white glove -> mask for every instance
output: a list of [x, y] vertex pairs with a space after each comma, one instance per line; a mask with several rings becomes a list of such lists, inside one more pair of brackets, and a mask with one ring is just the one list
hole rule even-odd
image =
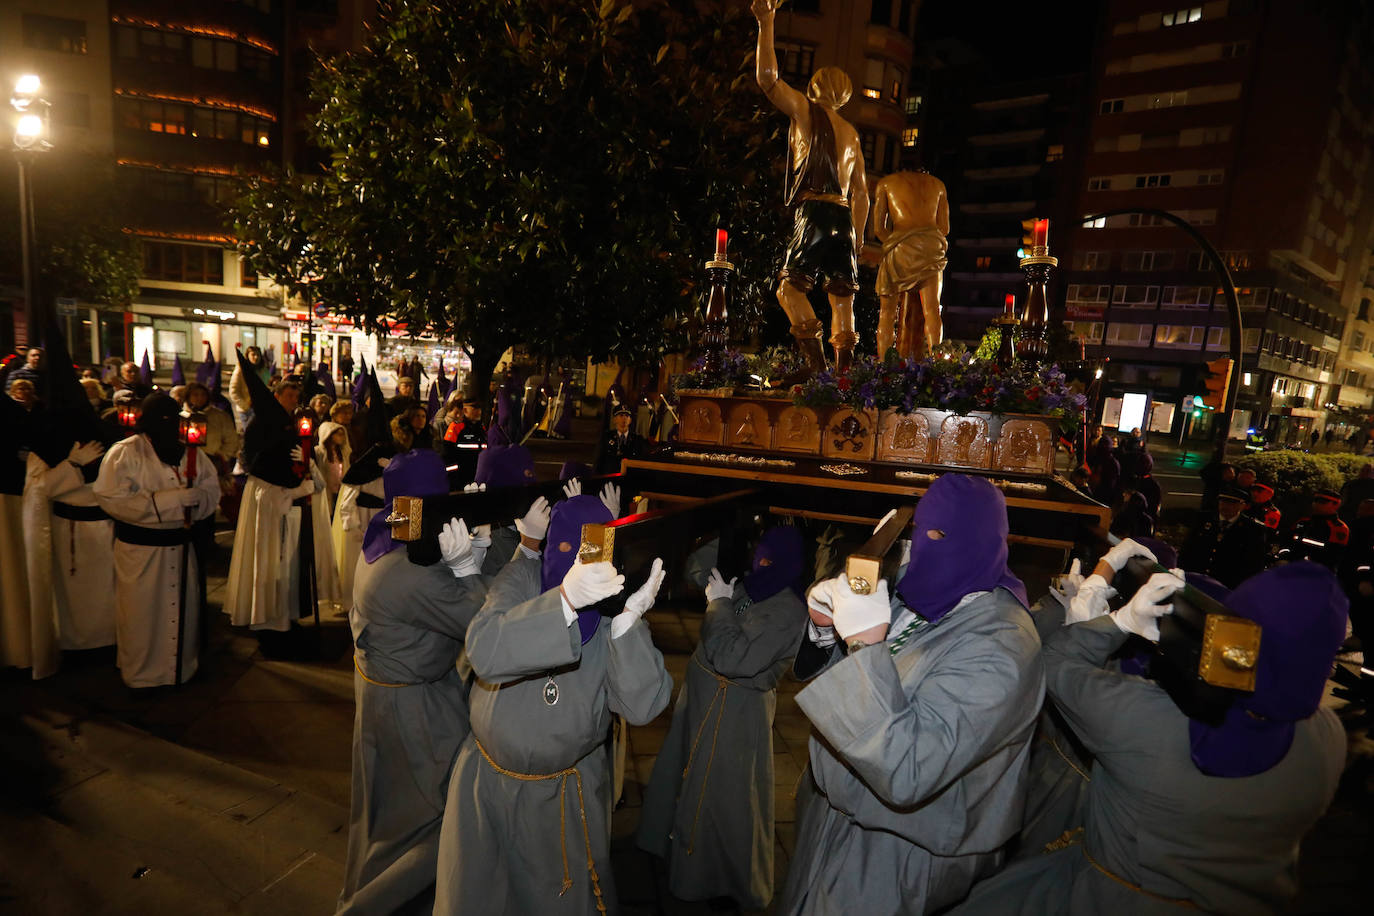
[[612, 623], [611, 637], [616, 638], [625, 632], [652, 607], [656, 596], [665, 575], [661, 559], [656, 558], [653, 564], [647, 581], [626, 600], [623, 611]]
[[833, 621], [836, 632], [843, 639], [847, 640], [851, 637], [880, 625], [888, 625], [891, 620], [891, 608], [887, 580], [880, 580], [876, 588], [869, 595], [859, 595], [853, 592], [846, 577], [842, 574], [835, 579], [831, 594], [833, 598]]
[[485, 483], [480, 484], [475, 482], [473, 482], [466, 485], [463, 490], [464, 493], [473, 493], [485, 491], [486, 487]]
[[573, 478], [564, 483], [563, 489], [564, 497], [570, 499], [582, 495], [581, 481], [577, 478]]
[[888, 511], [879, 521], [872, 531], [875, 535], [897, 512], [897, 508], [893, 508]]
[[1186, 585], [1186, 580], [1172, 572], [1157, 572], [1143, 585], [1136, 592], [1127, 604], [1114, 613], [1113, 620], [1123, 632], [1136, 634], [1152, 642], [1157, 642], [1160, 636], [1158, 622], [1159, 617], [1173, 612], [1173, 603], [1160, 604]]
[[1051, 580], [1051, 593], [1066, 607], [1075, 596], [1084, 582], [1084, 577], [1081, 572], [1081, 561], [1075, 557], [1068, 572], [1056, 578]]
[[540, 541], [546, 536], [550, 520], [551, 512], [547, 499], [540, 495], [533, 503], [523, 518], [516, 521], [515, 525], [521, 535], [536, 541]]
[[613, 564], [604, 561], [590, 564], [574, 562], [563, 580], [561, 589], [564, 600], [575, 610], [590, 606], [604, 599], [620, 593], [624, 587], [624, 576], [616, 572]]
[[96, 441], [78, 443], [73, 445], [66, 460], [79, 467], [88, 464], [102, 455], [105, 449], [103, 445]]
[[491, 546], [491, 526], [488, 524], [479, 526], [471, 530], [472, 549], [476, 565], [479, 570], [484, 562], [486, 554]]
[[479, 562], [474, 555], [473, 541], [464, 520], [453, 518], [441, 528], [438, 539], [442, 563], [447, 566], [455, 577], [459, 578], [478, 574], [480, 570]]
[[621, 496], [619, 487], [612, 483], [608, 483], [604, 486], [600, 496], [600, 500], [610, 512], [613, 518], [620, 518]]
[[837, 579], [825, 579], [812, 586], [807, 596], [807, 605], [810, 610], [828, 618], [833, 618], [834, 608], [834, 590]]
[[1102, 558], [1116, 573], [1122, 570], [1131, 558], [1141, 557], [1153, 563], [1158, 561], [1151, 551], [1128, 537], [1111, 548]]
[[732, 598], [737, 578], [732, 578], [729, 582], [725, 581], [718, 569], [712, 568], [705, 590], [706, 597], [709, 602], [724, 598], [728, 599]]
[[1093, 574], [1083, 581], [1071, 600], [1066, 603], [1065, 625], [1083, 622], [1102, 616], [1110, 611], [1109, 599], [1117, 595], [1117, 591], [1099, 575]]
[[298, 445], [293, 447], [290, 453], [290, 459], [295, 463], [301, 463], [304, 459], [304, 454], [300, 445]]

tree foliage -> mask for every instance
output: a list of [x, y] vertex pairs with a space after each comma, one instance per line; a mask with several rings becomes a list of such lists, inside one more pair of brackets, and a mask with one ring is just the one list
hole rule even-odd
[[737, 320], [748, 324], [768, 301], [782, 240], [779, 182], [785, 120], [768, 108], [752, 77], [753, 20], [739, 3], [605, 0], [433, 0], [383, 5], [381, 20], [361, 52], [324, 65], [312, 88], [320, 108], [311, 137], [326, 155], [327, 167], [319, 177], [288, 174], [275, 183], [250, 182], [232, 211], [235, 232], [253, 266], [298, 290], [309, 272], [315, 294], [369, 330], [386, 331], [388, 318], [456, 338], [489, 364], [517, 341], [540, 353], [645, 362], [682, 343], [682, 328], [695, 307], [716, 225], [728, 225], [740, 274], [733, 299]]
[[[141, 246], [137, 238], [122, 228], [130, 203], [128, 190], [117, 181], [112, 163], [64, 150], [34, 155], [29, 169], [35, 213], [38, 296], [50, 305], [55, 297], [71, 297], [94, 303], [127, 304], [137, 295], [142, 264]], [[17, 277], [21, 271], [21, 236], [19, 231], [17, 185], [6, 173], [4, 212], [14, 214], [15, 219], [0, 220], [0, 269]]]

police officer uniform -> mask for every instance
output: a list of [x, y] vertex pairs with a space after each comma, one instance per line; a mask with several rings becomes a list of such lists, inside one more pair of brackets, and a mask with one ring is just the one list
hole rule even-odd
[[1340, 505], [1340, 495], [1330, 490], [1323, 490], [1314, 495], [1311, 514], [1300, 519], [1290, 532], [1284, 551], [1293, 558], [1306, 558], [1335, 570], [1341, 560], [1350, 539], [1350, 528], [1336, 515]]
[[[1263, 569], [1267, 553], [1265, 527], [1246, 515], [1243, 510], [1236, 518], [1229, 521], [1218, 513], [1205, 521], [1191, 533], [1180, 553], [1180, 565], [1185, 570], [1209, 575], [1231, 588]], [[1249, 495], [1243, 488], [1234, 486], [1221, 490], [1218, 501], [1231, 500], [1248, 503]]]
[[[613, 428], [606, 433], [602, 441], [595, 468], [597, 474], [613, 474], [620, 470], [622, 459], [631, 459], [643, 457], [648, 451], [647, 441], [631, 427], [626, 433], [622, 434]], [[634, 417], [632, 413], [626, 406], [615, 410], [614, 416]]]

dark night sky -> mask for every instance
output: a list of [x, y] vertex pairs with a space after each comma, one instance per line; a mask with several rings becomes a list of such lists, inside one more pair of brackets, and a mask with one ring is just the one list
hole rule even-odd
[[954, 38], [979, 51], [997, 72], [996, 79], [1011, 79], [1088, 71], [1098, 18], [1105, 12], [1106, 0], [1024, 0], [995, 4], [970, 0], [923, 0], [919, 14], [916, 41]]

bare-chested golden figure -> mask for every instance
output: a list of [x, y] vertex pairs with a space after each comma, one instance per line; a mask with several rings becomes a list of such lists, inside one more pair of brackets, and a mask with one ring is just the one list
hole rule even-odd
[[945, 185], [937, 178], [925, 172], [898, 172], [882, 177], [875, 189], [874, 232], [884, 246], [875, 289], [881, 301], [877, 332], [877, 354], [882, 358], [894, 344], [900, 356], [913, 360], [927, 355], [943, 338], [940, 298], [949, 227], [949, 211]]
[[838, 370], [849, 367], [858, 338], [854, 325], [853, 301], [857, 286], [857, 260], [869, 207], [864, 162], [857, 130], [837, 113], [853, 92], [847, 74], [835, 67], [823, 67], [812, 76], [805, 96], [781, 80], [774, 45], [775, 0], [753, 0], [751, 8], [759, 23], [756, 79], [771, 103], [790, 118], [785, 204], [794, 208], [794, 229], [784, 261], [776, 296], [791, 322], [791, 331], [811, 373], [822, 370], [826, 364], [821, 342], [822, 326], [805, 294], [818, 284], [826, 291], [832, 307], [831, 338]]

